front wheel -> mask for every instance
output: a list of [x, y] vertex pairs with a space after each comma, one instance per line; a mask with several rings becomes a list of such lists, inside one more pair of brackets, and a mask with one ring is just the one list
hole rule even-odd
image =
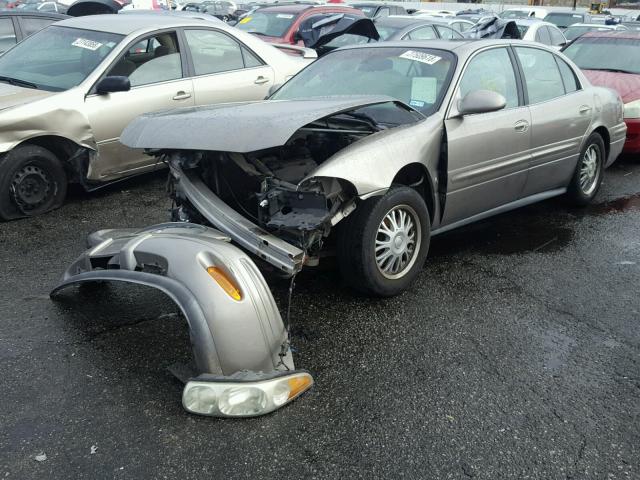
[[402, 292], [413, 282], [423, 265], [428, 251], [430, 240], [430, 223], [429, 212], [423, 199], [418, 192], [408, 187], [397, 187], [390, 190], [383, 196], [368, 199], [360, 203], [355, 211], [339, 227], [337, 254], [341, 273], [350, 286], [367, 294], [384, 297], [396, 295]]
[[594, 132], [589, 137], [582, 150], [572, 179], [568, 189], [567, 194], [571, 202], [579, 206], [584, 206], [590, 203], [597, 193], [601, 185], [604, 171], [605, 159], [605, 148], [603, 139], [599, 134]]
[[57, 157], [47, 149], [34, 145], [23, 145], [15, 148], [0, 158], [0, 220], [9, 220], [22, 217], [39, 215], [59, 207], [64, 201], [67, 189], [67, 178], [63, 167]]

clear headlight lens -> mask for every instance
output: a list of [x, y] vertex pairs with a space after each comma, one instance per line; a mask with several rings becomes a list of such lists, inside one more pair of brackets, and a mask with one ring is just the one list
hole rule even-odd
[[257, 416], [269, 413], [288, 403], [310, 388], [313, 384], [313, 379], [310, 374], [304, 371], [295, 371], [290, 373], [258, 374], [247, 372], [235, 377], [221, 377], [210, 375], [202, 375], [188, 382], [183, 391], [183, 405], [186, 410], [196, 414], [223, 417], [242, 417]]
[[631, 102], [624, 105], [624, 119], [633, 119], [640, 118], [640, 100], [636, 100]]

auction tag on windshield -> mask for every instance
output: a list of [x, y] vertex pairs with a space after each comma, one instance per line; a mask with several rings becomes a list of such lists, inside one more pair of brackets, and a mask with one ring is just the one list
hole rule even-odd
[[430, 65], [432, 65], [439, 61], [442, 57], [422, 52], [409, 50], [398, 56], [401, 58], [412, 60], [424, 63]]
[[292, 14], [277, 14], [276, 16], [277, 18], [286, 19], [291, 19], [295, 16]]
[[422, 103], [422, 105], [409, 103], [412, 106], [417, 106], [422, 107], [425, 103], [434, 104], [436, 100], [437, 88], [437, 79], [432, 77], [412, 77], [411, 94], [411, 102]]
[[251, 21], [252, 19], [252, 17], [246, 17], [242, 19], [237, 23], [241, 24], [245, 24]]
[[78, 38], [71, 44], [74, 46], [90, 50], [95, 51], [100, 48], [103, 44], [102, 43], [86, 39]]

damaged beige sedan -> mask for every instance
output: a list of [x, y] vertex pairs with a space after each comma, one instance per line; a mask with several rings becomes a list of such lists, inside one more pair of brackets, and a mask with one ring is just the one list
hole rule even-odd
[[99, 15], [65, 20], [49, 27], [22, 42], [0, 57], [0, 220], [7, 220], [44, 213], [64, 203], [68, 182], [80, 183], [88, 191], [124, 177], [146, 172], [161, 166], [152, 158], [122, 145], [118, 140], [123, 129], [137, 115], [163, 109], [225, 102], [263, 99], [274, 84], [282, 84], [313, 59], [288, 55], [251, 35], [232, 28], [213, 18], [209, 20], [174, 15], [139, 14], [135, 15]]

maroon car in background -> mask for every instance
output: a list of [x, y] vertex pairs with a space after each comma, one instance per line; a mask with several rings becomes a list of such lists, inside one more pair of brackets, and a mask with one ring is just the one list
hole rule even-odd
[[597, 31], [587, 33], [579, 37], [564, 49], [563, 53], [582, 69], [584, 73], [593, 85], [608, 87], [618, 92], [625, 105], [624, 117], [627, 128], [627, 138], [624, 148], [625, 153], [640, 153], [640, 32], [630, 31]]
[[322, 18], [331, 13], [347, 13], [352, 16], [366, 17], [363, 12], [355, 8], [342, 5], [325, 5], [294, 4], [261, 8], [239, 20], [236, 27], [242, 30], [258, 35], [264, 40], [271, 43], [298, 45], [303, 46], [303, 42], [296, 35], [302, 22], [314, 16]]

